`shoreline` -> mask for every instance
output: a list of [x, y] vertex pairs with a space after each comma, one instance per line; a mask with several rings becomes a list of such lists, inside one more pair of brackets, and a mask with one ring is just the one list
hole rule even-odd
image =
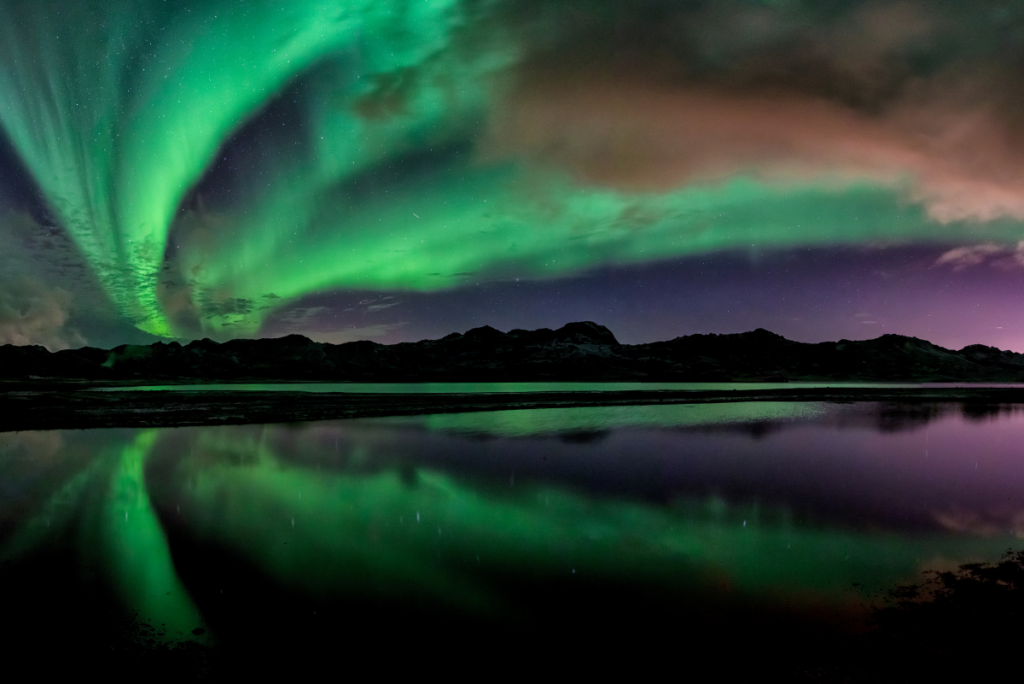
[[731, 390], [648, 390], [491, 393], [370, 394], [345, 392], [132, 390], [99, 393], [85, 388], [27, 390], [21, 387], [0, 392], [0, 432], [67, 429], [170, 427], [272, 423], [292, 423], [389, 416], [562, 408], [751, 402], [755, 401], [851, 403], [874, 402], [905, 404], [957, 403], [979, 405], [1024, 404], [1024, 387], [942, 388], [806, 388]]

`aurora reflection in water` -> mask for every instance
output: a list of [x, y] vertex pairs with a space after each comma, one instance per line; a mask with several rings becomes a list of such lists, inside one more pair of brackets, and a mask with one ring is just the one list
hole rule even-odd
[[[767, 620], [775, 611], [834, 626], [856, 620], [880, 593], [927, 570], [995, 558], [1024, 534], [1024, 463], [1018, 456], [1024, 414], [1010, 409], [963, 413], [953, 405], [922, 406], [740, 403], [492, 412], [280, 425], [4, 434], [0, 438], [0, 472], [4, 486], [1, 511], [4, 572], [31, 566], [34, 558], [60, 557], [68, 561], [48, 576], [87, 592], [99, 587], [119, 605], [134, 609], [168, 641], [196, 640], [235, 648], [286, 623], [300, 631], [315, 622], [318, 633], [349, 639], [358, 628], [341, 616], [372, 615], [378, 624], [400, 628], [411, 614], [435, 623], [535, 628], [570, 607], [611, 600], [605, 628], [625, 632], [635, 628], [615, 621], [622, 611], [657, 623], [681, 610], [713, 615], [752, 612]], [[676, 622], [677, 637], [692, 628]]]

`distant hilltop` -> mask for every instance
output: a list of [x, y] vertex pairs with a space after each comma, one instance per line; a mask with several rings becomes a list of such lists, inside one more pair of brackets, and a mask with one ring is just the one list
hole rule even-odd
[[952, 351], [917, 338], [889, 334], [872, 340], [811, 343], [795, 342], [763, 329], [738, 334], [681, 336], [669, 341], [632, 345], [620, 344], [608, 328], [589, 321], [568, 324], [558, 329], [500, 331], [486, 326], [434, 340], [386, 345], [365, 341], [338, 344], [318, 343], [298, 334], [274, 339], [236, 340], [220, 343], [205, 339], [186, 344], [160, 342], [146, 346], [124, 345], [108, 350], [89, 347], [52, 353], [39, 346], [0, 346], [0, 379], [17, 380], [110, 382], [120, 384], [169, 383], [319, 381], [398, 382], [632, 381], [722, 382], [726, 381], [1024, 382], [1024, 355], [978, 344]]

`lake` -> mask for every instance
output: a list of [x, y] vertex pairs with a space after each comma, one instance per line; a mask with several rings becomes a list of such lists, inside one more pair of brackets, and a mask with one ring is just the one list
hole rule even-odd
[[652, 649], [699, 650], [733, 643], [755, 652], [818, 652], [824, 641], [862, 632], [865, 617], [894, 586], [919, 581], [926, 570], [949, 570], [967, 562], [996, 561], [1006, 549], [1024, 547], [1024, 410], [1011, 406], [856, 404], [751, 402], [690, 405], [549, 409], [366, 419], [303, 424], [1, 433], [0, 438], [0, 596], [22, 639], [46, 641], [57, 656], [80, 646], [79, 658], [102, 653], [186, 652], [188, 667], [214, 661], [255, 667], [360, 657], [407, 659], [438, 658], [466, 666], [469, 652], [529, 662], [539, 652], [566, 657], [577, 640], [629, 660]]
[[96, 391], [281, 391], [364, 393], [376, 394], [495, 393], [574, 392], [637, 391], [724, 391], [769, 390], [812, 388], [932, 388], [991, 387], [1020, 388], [1024, 385], [1001, 383], [863, 383], [849, 382], [721, 383], [699, 382], [693, 383], [671, 382], [666, 383], [648, 382], [538, 382], [470, 383], [283, 383], [250, 383], [186, 384], [101, 387], [92, 388]]

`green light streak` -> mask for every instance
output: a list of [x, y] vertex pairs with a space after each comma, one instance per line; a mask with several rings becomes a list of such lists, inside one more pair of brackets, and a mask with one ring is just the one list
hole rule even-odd
[[[787, 506], [731, 502], [718, 496], [686, 495], [667, 505], [589, 493], [577, 486], [519, 480], [512, 486], [499, 475], [477, 476], [423, 463], [430, 450], [478, 443], [419, 431], [467, 431], [516, 439], [595, 428], [656, 428], [771, 420], [820, 418], [822, 406], [810, 404], [782, 406], [752, 403], [719, 406], [537, 411], [531, 427], [519, 412], [349, 421], [306, 426], [260, 426], [62, 433], [68, 448], [47, 456], [42, 442], [26, 446], [31, 457], [18, 465], [14, 486], [19, 489], [68, 458], [70, 448], [88, 456], [88, 466], [67, 470], [67, 479], [4, 546], [0, 559], [18, 559], [46, 546], [71, 545], [82, 561], [70, 573], [94, 570], [147, 622], [166, 625], [170, 639], [204, 623], [177, 575], [157, 510], [180, 511], [175, 533], [227, 550], [285, 588], [318, 597], [416, 603], [480, 615], [515, 616], [522, 607], [509, 602], [508, 577], [557, 582], [573, 572], [621, 586], [643, 586], [658, 591], [723, 592], [716, 600], [743, 597], [840, 608], [861, 605], [865, 596], [917, 578], [921, 569], [995, 557], [1015, 539], [1006, 533], [989, 536], [828, 525], [796, 517]], [[570, 464], [582, 452], [553, 440], [533, 442]], [[148, 489], [144, 476], [146, 462], [157, 464], [163, 476]], [[506, 452], [473, 446], [473, 458], [487, 459]]]
[[[899, 582], [915, 580], [918, 572], [936, 560], [995, 556], [1007, 545], [1009, 539], [851, 530], [793, 522], [788, 509], [729, 503], [717, 497], [679, 499], [670, 507], [591, 496], [560, 486], [519, 484], [512, 488], [477, 487], [445, 472], [420, 467], [412, 484], [393, 469], [373, 468], [403, 446], [388, 439], [395, 433], [371, 427], [376, 421], [361, 421], [343, 426], [322, 425], [296, 433], [288, 428], [202, 428], [194, 431], [195, 456], [178, 461], [177, 484], [167, 490], [188, 503], [191, 532], [242, 556], [280, 583], [322, 596], [352, 596], [425, 601], [464, 611], [508, 615], [516, 612], [487, 581], [488, 573], [557, 578], [575, 571], [608, 580], [696, 590], [720, 582], [739, 594], [812, 598], [834, 605], [859, 604], [866, 592], [884, 591]], [[358, 473], [297, 465], [332, 461], [332, 452], [322, 439], [333, 430], [346, 439], [346, 460]], [[559, 420], [558, 411], [548, 424], [575, 429], [580, 422]], [[288, 444], [288, 460], [275, 454], [272, 443]]]
[[[899, 205], [891, 191], [861, 184], [840, 191], [809, 186], [782, 188], [739, 178], [718, 187], [694, 188], [661, 194], [635, 194], [581, 187], [555, 175], [508, 166], [479, 168], [468, 163], [465, 168], [399, 187], [354, 206], [339, 204], [331, 196], [311, 197], [299, 189], [305, 181], [282, 182], [264, 208], [266, 213], [246, 213], [232, 229], [232, 217], [221, 217], [217, 238], [185, 246], [181, 269], [194, 274], [198, 288], [256, 301], [270, 292], [286, 300], [331, 288], [429, 292], [494, 280], [558, 278], [601, 266], [631, 264], [727, 249], [770, 249], [812, 245], [882, 243], [909, 239], [938, 242], [963, 240], [964, 224], [940, 224], [926, 218], [918, 207]], [[1015, 240], [1021, 228], [1009, 221], [971, 227], [972, 239]], [[255, 333], [263, 312], [228, 320], [238, 333]], [[206, 329], [218, 330], [219, 319], [209, 318]], [[299, 203], [312, 208], [303, 212], [293, 208]]]
[[[58, 490], [39, 506], [35, 514], [23, 522], [0, 551], [3, 560], [22, 558], [41, 548], [68, 538], [77, 539], [77, 551], [82, 569], [94, 569], [127, 608], [138, 611], [140, 618], [165, 632], [167, 640], [193, 639], [190, 630], [203, 624], [203, 620], [177, 575], [161, 525], [151, 504], [145, 484], [143, 470], [146, 459], [159, 434], [156, 429], [139, 433], [126, 443], [120, 431], [113, 431], [98, 443], [99, 453], [93, 453], [88, 466], [70, 476]], [[58, 458], [68, 458], [63, 452]]]
[[673, 428], [703, 425], [723, 425], [773, 421], [804, 420], [822, 416], [827, 408], [821, 403], [739, 402], [734, 403], [645, 406], [617, 406], [588, 408], [583, 411], [577, 408], [494, 411], [377, 418], [358, 421], [372, 425], [423, 427], [430, 431], [492, 435], [507, 438], [512, 438], [606, 429], [611, 426], [618, 428]]
[[[439, 291], [486, 280], [559, 278], [602, 266], [631, 264], [720, 250], [899, 241], [1018, 241], [1021, 224], [1007, 220], [975, 225], [933, 222], [918, 206], [899, 202], [899, 188], [817, 179], [781, 186], [736, 176], [720, 184], [644, 194], [580, 184], [556, 170], [528, 167], [516, 159], [488, 160], [478, 148], [492, 112], [502, 107], [506, 71], [524, 52], [529, 39], [499, 25], [504, 1], [483, 5], [462, 0], [193, 0], [185, 3], [150, 0], [0, 0], [0, 124], [37, 182], [57, 222], [69, 232], [122, 314], [146, 331], [164, 335], [200, 328], [224, 336], [256, 333], [272, 309], [317, 291], [333, 289]], [[286, 92], [302, 114], [301, 135], [289, 150], [268, 147], [255, 167], [238, 171], [246, 187], [210, 212], [182, 215], [179, 207], [240, 128]], [[462, 149], [415, 172], [408, 157], [438, 155], [445, 149]], [[246, 301], [246, 306], [218, 310], [221, 302]]]
[[97, 530], [105, 562], [103, 566], [125, 604], [140, 612], [140, 618], [154, 625], [163, 625], [170, 636], [179, 638], [202, 624], [202, 619], [187, 591], [178, 578], [160, 522], [153, 508], [145, 485], [143, 469], [147, 456], [160, 434], [156, 429], [140, 433], [119, 455], [111, 481], [109, 493], [102, 501]]
[[124, 314], [152, 333], [171, 333], [154, 295], [169, 230], [180, 200], [206, 169], [224, 139], [289, 81], [319, 59], [344, 48], [350, 50], [354, 71], [386, 71], [421, 59], [445, 40], [452, 1], [440, 0], [425, 3], [348, 0], [344, 2], [136, 2], [128, 0], [84, 0], [75, 3], [4, 0], [0, 38], [0, 122], [36, 178], [56, 216], [70, 232], [93, 267], [102, 272], [107, 289]]
[[68, 530], [73, 530], [79, 521], [76, 517], [90, 490], [98, 480], [103, 480], [106, 465], [102, 459], [97, 459], [85, 469], [67, 478], [61, 486], [38, 507], [37, 511], [20, 525], [14, 534], [0, 550], [0, 558], [6, 561], [23, 557], [49, 542], [66, 534]]

